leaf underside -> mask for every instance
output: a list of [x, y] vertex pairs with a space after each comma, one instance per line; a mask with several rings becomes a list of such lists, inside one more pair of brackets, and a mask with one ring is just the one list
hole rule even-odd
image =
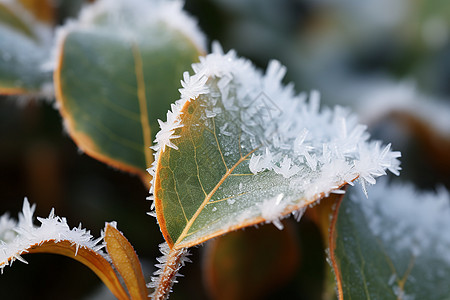
[[178, 79], [181, 73], [195, 61], [201, 53], [192, 41], [178, 32], [166, 27], [160, 26], [156, 28], [149, 28], [141, 39], [130, 40], [109, 30], [73, 30], [65, 37], [58, 66], [55, 72], [56, 97], [61, 105], [61, 112], [68, 126], [69, 133], [80, 148], [93, 157], [120, 169], [146, 176], [146, 170], [154, 160], [150, 146], [158, 128], [157, 119], [163, 119], [171, 103], [177, 99]]
[[76, 260], [82, 263], [92, 270], [103, 282], [118, 299], [128, 299], [128, 296], [126, 292], [123, 288], [114, 270], [109, 262], [101, 255], [91, 249], [83, 247], [78, 248], [70, 241], [65, 241], [63, 240], [56, 243], [54, 240], [50, 240], [39, 244], [40, 245], [33, 245], [27, 250], [29, 254], [38, 253], [49, 253], [63, 255]]
[[[405, 247], [399, 249], [396, 245], [399, 241], [389, 243], [373, 233], [369, 225], [370, 220], [365, 216], [362, 206], [363, 201], [377, 201], [377, 199], [362, 199], [356, 202], [351, 200], [348, 195], [340, 204], [339, 211], [333, 218], [337, 218], [335, 225], [331, 227], [331, 232], [335, 237], [334, 251], [331, 256], [337, 278], [339, 299], [358, 299], [362, 298], [373, 299], [449, 299], [450, 289], [448, 283], [448, 275], [450, 271], [449, 259], [431, 251], [423, 252], [418, 255], [413, 253], [413, 246]], [[388, 219], [383, 219], [379, 225], [383, 233], [397, 232], [399, 227], [393, 226]], [[405, 230], [404, 234], [406, 240], [416, 233]], [[436, 240], [432, 242], [432, 248], [438, 248], [441, 241]], [[361, 195], [353, 195], [357, 197], [365, 197]], [[350, 194], [356, 194], [352, 190]]]
[[[170, 247], [180, 248], [194, 246], [214, 237], [230, 231], [266, 221], [275, 221], [281, 216], [299, 209], [323, 197], [330, 190], [324, 190], [309, 198], [304, 197], [303, 190], [297, 189], [290, 184], [290, 180], [272, 171], [265, 171], [254, 174], [249, 170], [249, 162], [251, 155], [263, 142], [252, 139], [242, 129], [242, 123], [239, 117], [240, 111], [225, 110], [219, 100], [215, 107], [220, 107], [221, 113], [209, 118], [205, 117], [207, 110], [211, 109], [207, 97], [200, 95], [198, 99], [186, 102], [180, 115], [182, 127], [175, 130], [174, 135], [181, 136], [173, 141], [178, 149], [166, 147], [165, 151], [160, 154], [156, 170], [155, 185], [155, 201], [158, 220], [164, 236]], [[281, 195], [281, 205], [274, 204]], [[274, 212], [272, 220], [271, 210], [279, 210]], [[312, 177], [317, 176], [311, 171]]]

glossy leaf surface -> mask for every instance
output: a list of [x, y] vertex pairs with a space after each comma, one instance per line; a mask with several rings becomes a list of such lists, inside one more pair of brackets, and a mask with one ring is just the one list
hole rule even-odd
[[56, 92], [61, 111], [71, 136], [80, 148], [88, 154], [112, 166], [144, 176], [153, 159], [151, 147], [153, 138], [158, 128], [157, 118], [163, 118], [172, 101], [177, 100], [177, 90], [180, 74], [196, 60], [201, 53], [198, 46], [186, 35], [163, 22], [155, 22], [147, 26], [134, 28], [133, 24], [146, 21], [135, 20], [118, 23], [111, 19], [104, 20], [100, 14], [94, 21], [70, 29], [64, 38], [55, 75]]

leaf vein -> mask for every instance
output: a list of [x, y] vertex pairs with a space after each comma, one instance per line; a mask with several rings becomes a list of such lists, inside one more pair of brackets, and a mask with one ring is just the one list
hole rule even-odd
[[140, 118], [142, 129], [144, 147], [143, 151], [145, 156], [146, 165], [150, 166], [153, 160], [152, 150], [150, 147], [152, 146], [151, 135], [151, 131], [149, 123], [149, 118], [147, 104], [145, 83], [144, 76], [142, 56], [141, 55], [137, 44], [133, 42], [132, 47], [133, 56], [135, 64], [135, 68], [137, 84], [137, 96], [139, 104], [140, 114]]

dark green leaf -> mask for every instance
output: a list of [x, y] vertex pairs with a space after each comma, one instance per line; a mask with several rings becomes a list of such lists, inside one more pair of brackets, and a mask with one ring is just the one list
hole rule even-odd
[[[87, 30], [85, 24], [71, 28], [64, 38], [55, 75], [56, 93], [60, 108], [70, 134], [79, 147], [89, 155], [115, 167], [145, 176], [147, 168], [151, 165], [153, 158], [151, 147], [154, 136], [159, 127], [156, 119], [163, 119], [171, 103], [177, 99], [177, 89], [180, 75], [202, 54], [200, 49], [189, 36], [163, 22], [154, 22], [144, 28], [134, 27], [136, 23], [148, 21], [140, 19], [118, 23], [101, 14], [91, 22]], [[146, 16], [143, 11], [139, 17]], [[129, 17], [126, 10], [123, 15]]]
[[449, 299], [450, 291], [448, 280], [450, 273], [450, 258], [448, 252], [450, 245], [450, 236], [448, 232], [450, 220], [450, 196], [443, 190], [439, 194], [415, 192], [411, 186], [387, 186], [382, 184], [369, 191], [369, 200], [363, 194], [352, 189], [340, 206], [336, 224], [332, 228], [332, 234], [336, 237], [335, 250], [330, 254], [337, 276], [338, 288], [341, 299]]

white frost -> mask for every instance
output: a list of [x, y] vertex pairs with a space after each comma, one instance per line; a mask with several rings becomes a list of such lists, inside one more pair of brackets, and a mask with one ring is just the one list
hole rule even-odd
[[77, 19], [70, 20], [63, 26], [58, 28], [57, 33], [57, 41], [52, 53], [52, 59], [45, 64], [46, 69], [50, 69], [55, 68], [62, 48], [61, 45], [68, 33], [74, 30], [83, 30], [87, 31], [102, 30], [107, 33], [111, 33], [123, 37], [125, 41], [133, 41], [137, 40], [145, 42], [154, 42], [156, 41], [147, 39], [146, 31], [150, 28], [155, 28], [161, 24], [168, 26], [174, 30], [180, 32], [191, 40], [196, 47], [201, 50], [206, 49], [206, 39], [204, 35], [198, 27], [196, 20], [187, 14], [183, 9], [184, 1], [175, 0], [171, 1], [149, 0], [100, 0], [84, 6]]
[[450, 244], [450, 193], [444, 188], [440, 188], [435, 192], [426, 192], [415, 190], [412, 185], [400, 184], [387, 185], [384, 181], [370, 188], [370, 198], [366, 199], [359, 194], [351, 194], [350, 199], [360, 205], [372, 232], [388, 245], [392, 245], [398, 252], [406, 251], [416, 256], [420, 255], [435, 256], [441, 258], [450, 264], [450, 256], [448, 251]]
[[[270, 61], [265, 73], [255, 68], [249, 60], [239, 58], [233, 50], [225, 54], [218, 43], [213, 43], [213, 52], [205, 57], [200, 57], [200, 62], [192, 65], [194, 75], [184, 74], [182, 83], [181, 98], [174, 106], [165, 126], [157, 136], [155, 161], [166, 146], [176, 149], [176, 137], [173, 129], [183, 125], [180, 120], [180, 108], [188, 101], [201, 101], [201, 106], [205, 107], [203, 118], [206, 127], [213, 116], [220, 132], [227, 132], [227, 135], [222, 135], [225, 159], [230, 156], [233, 146], [227, 147], [226, 141], [239, 136], [242, 154], [252, 153], [245, 162], [250, 172], [256, 175], [271, 174], [270, 184], [277, 185], [268, 192], [262, 189], [257, 196], [260, 210], [268, 219], [276, 222], [289, 204], [293, 209], [302, 207], [313, 201], [339, 189], [343, 184], [352, 184], [358, 177], [364, 189], [367, 184], [374, 184], [377, 177], [385, 175], [388, 170], [398, 176], [400, 170], [399, 153], [391, 150], [391, 145], [384, 145], [380, 142], [369, 140], [370, 136], [364, 125], [358, 123], [358, 118], [347, 109], [339, 106], [332, 108], [320, 108], [320, 92], [312, 91], [309, 95], [305, 93], [296, 94], [292, 84], [284, 85], [282, 81], [287, 69], [277, 61]], [[241, 211], [242, 219], [256, 217], [251, 211]], [[285, 195], [278, 206], [275, 200], [281, 192]], [[149, 172], [154, 175], [155, 162]], [[234, 207], [241, 207], [237, 199]], [[248, 184], [255, 186], [256, 182]], [[220, 123], [221, 116], [224, 123]]]
[[37, 218], [41, 225], [36, 227], [33, 222], [33, 216], [35, 209], [35, 205], [31, 206], [25, 197], [22, 213], [19, 213], [19, 221], [9, 218], [9, 214], [5, 214], [0, 217], [0, 268], [3, 272], [4, 267], [13, 263], [16, 259], [26, 263], [26, 261], [20, 255], [27, 253], [29, 248], [47, 241], [53, 241], [57, 243], [61, 241], [68, 241], [75, 245], [77, 250], [80, 248], [88, 248], [102, 255], [108, 259], [107, 255], [101, 250], [105, 246], [101, 243], [102, 237], [94, 239], [90, 232], [80, 226], [70, 229], [67, 223], [66, 218], [55, 216], [53, 209], [47, 218]]
[[286, 205], [280, 201], [284, 198], [284, 194], [280, 194], [275, 197], [274, 198], [265, 200], [260, 206], [261, 216], [265, 219], [265, 223], [273, 223], [278, 229], [282, 230], [284, 226], [283, 225], [280, 220], [280, 218], [286, 207]]

